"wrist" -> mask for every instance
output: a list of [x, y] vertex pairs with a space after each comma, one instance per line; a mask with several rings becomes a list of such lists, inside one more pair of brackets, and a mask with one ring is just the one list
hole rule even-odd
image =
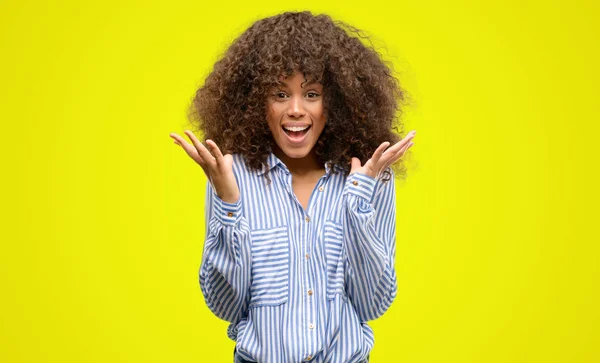
[[217, 193], [217, 195], [223, 202], [233, 204], [237, 203], [237, 202], [239, 199], [239, 193], [235, 194], [224, 194], [226, 193], [221, 194]]
[[377, 182], [377, 179], [361, 171], [362, 172], [356, 172], [349, 175], [345, 184], [344, 191], [349, 194], [361, 197], [370, 202], [373, 196], [374, 189]]
[[242, 206], [242, 202], [240, 197], [227, 199], [223, 199], [215, 193], [213, 193], [213, 201], [214, 215], [219, 221], [225, 225], [229, 226], [233, 226], [240, 220], [241, 216]]

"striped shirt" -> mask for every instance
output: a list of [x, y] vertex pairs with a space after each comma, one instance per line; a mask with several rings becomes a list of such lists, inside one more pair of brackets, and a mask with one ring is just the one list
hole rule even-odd
[[[216, 195], [211, 185], [207, 182], [206, 215], [206, 236], [199, 274], [200, 286], [208, 308], [218, 317], [230, 322], [227, 333], [236, 343], [237, 353], [246, 360], [270, 363], [311, 361], [332, 363], [359, 362], [367, 357], [374, 345], [374, 332], [366, 322], [380, 317], [390, 307], [397, 293], [395, 268], [395, 188], [393, 179], [385, 182], [361, 173], [346, 174], [336, 165], [336, 173], [325, 164], [326, 172], [317, 183], [305, 211], [292, 190], [292, 175], [284, 163], [272, 153], [267, 158], [268, 167], [258, 171], [248, 169], [241, 154], [233, 154], [233, 169], [240, 191], [240, 199], [235, 203], [226, 203]], [[268, 168], [271, 181], [269, 185], [264, 174]]]

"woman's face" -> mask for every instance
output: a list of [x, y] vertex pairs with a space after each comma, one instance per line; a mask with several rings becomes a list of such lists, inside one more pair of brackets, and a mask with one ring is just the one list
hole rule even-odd
[[281, 77], [282, 84], [277, 88], [272, 89], [268, 97], [267, 108], [267, 121], [275, 142], [281, 151], [291, 158], [302, 158], [307, 156], [312, 150], [324, 128], [326, 120], [323, 109], [323, 86], [319, 83], [305, 83], [304, 74], [296, 72], [288, 78]]

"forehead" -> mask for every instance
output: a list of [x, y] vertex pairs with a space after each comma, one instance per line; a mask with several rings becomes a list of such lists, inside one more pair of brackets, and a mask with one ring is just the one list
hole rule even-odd
[[[303, 87], [311, 85], [315, 85], [320, 86], [322, 85], [322, 81], [313, 76], [307, 75], [300, 75], [299, 79], [301, 80], [301, 86]], [[279, 76], [277, 83], [282, 86], [288, 86], [289, 83], [292, 83], [291, 79], [295, 77], [298, 77], [298, 74], [293, 74], [288, 76], [282, 75]]]

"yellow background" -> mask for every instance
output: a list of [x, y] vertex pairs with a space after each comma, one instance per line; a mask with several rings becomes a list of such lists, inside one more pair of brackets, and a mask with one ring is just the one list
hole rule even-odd
[[202, 172], [167, 135], [189, 128], [184, 111], [213, 63], [232, 40], [257, 19], [287, 10], [322, 11], [367, 31], [393, 62], [413, 100], [404, 120], [417, 134], [406, 181], [398, 182], [397, 270], [400, 293], [389, 311], [372, 325], [377, 336], [371, 362], [599, 362], [600, 358], [598, 184], [599, 13], [594, 1], [448, 1], [264, 2], [143, 1], [61, 2], [7, 0], [0, 2], [0, 101], [2, 176], [2, 204], [0, 252], [0, 362], [231, 362], [234, 343], [226, 337], [227, 323], [213, 316], [204, 303], [197, 277], [204, 235], [203, 203], [205, 180]]

